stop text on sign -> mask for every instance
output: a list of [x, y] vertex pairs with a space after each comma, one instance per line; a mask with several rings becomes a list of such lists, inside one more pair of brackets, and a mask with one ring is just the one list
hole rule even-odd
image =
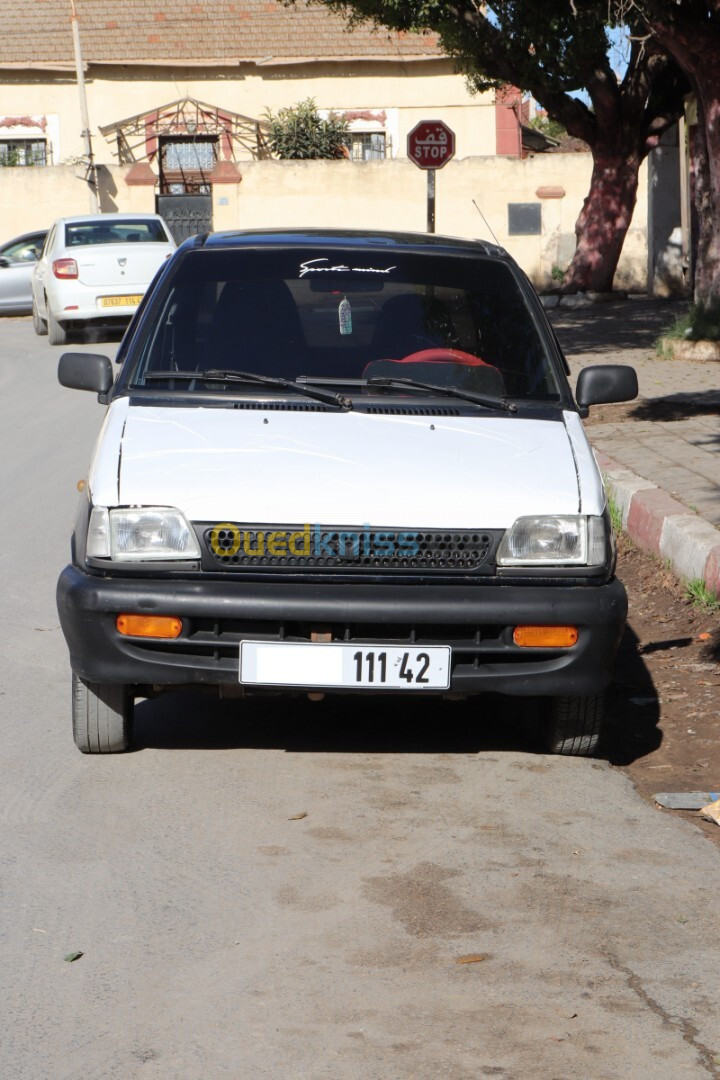
[[408, 156], [419, 168], [428, 169], [437, 169], [442, 167], [455, 155], [455, 133], [442, 121], [420, 121], [408, 134], [407, 147]]

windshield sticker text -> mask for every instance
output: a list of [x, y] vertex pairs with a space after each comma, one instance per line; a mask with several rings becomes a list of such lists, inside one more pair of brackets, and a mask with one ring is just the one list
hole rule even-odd
[[313, 265], [320, 263], [327, 263], [330, 261], [326, 258], [315, 258], [317, 259], [308, 260], [300, 264], [299, 277], [302, 278], [308, 274], [312, 273], [343, 272], [376, 274], [387, 274], [398, 267], [392, 266], [385, 268], [359, 267], [353, 267], [343, 264], [323, 266]]

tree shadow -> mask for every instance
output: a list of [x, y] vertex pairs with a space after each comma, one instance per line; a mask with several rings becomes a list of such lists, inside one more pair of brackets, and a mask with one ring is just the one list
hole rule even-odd
[[710, 641], [706, 643], [701, 652], [701, 658], [703, 661], [716, 662], [720, 662], [720, 629], [716, 629], [713, 633]]
[[[720, 389], [694, 393], [677, 393], [665, 396], [642, 400], [629, 411], [629, 418], [636, 420], [661, 421], [677, 421], [704, 415], [720, 416]], [[708, 435], [708, 441], [720, 441], [720, 432], [717, 436]]]
[[654, 349], [657, 339], [681, 316], [689, 309], [686, 301], [651, 299], [625, 301], [614, 301], [603, 304], [594, 304], [581, 308], [566, 308], [561, 306], [548, 311], [548, 315], [563, 350], [568, 354], [606, 352], [612, 349]]

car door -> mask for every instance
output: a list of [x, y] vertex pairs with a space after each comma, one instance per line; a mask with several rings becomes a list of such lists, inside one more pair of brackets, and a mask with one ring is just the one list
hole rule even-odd
[[42, 234], [5, 245], [0, 251], [0, 313], [25, 313], [31, 310], [32, 300], [31, 277], [37, 261], [38, 242], [42, 243]]

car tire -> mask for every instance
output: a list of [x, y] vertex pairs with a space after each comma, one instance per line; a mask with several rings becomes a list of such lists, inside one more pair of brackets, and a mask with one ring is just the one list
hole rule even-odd
[[590, 756], [596, 752], [601, 736], [605, 715], [605, 696], [603, 692], [595, 695], [584, 697], [573, 696], [557, 697], [548, 701], [544, 718], [543, 733], [546, 749], [551, 753], [567, 756]]
[[127, 686], [123, 685], [90, 683], [73, 673], [72, 680], [72, 716], [74, 741], [80, 752], [88, 754], [117, 753], [127, 750], [131, 741], [134, 700]]
[[48, 331], [49, 343], [52, 345], [65, 345], [68, 337], [68, 331], [65, 325], [60, 323], [55, 319], [49, 305], [47, 309], [48, 317]]
[[44, 336], [48, 334], [48, 326], [47, 321], [40, 316], [35, 299], [33, 297], [32, 306], [32, 314], [33, 328], [37, 336]]

